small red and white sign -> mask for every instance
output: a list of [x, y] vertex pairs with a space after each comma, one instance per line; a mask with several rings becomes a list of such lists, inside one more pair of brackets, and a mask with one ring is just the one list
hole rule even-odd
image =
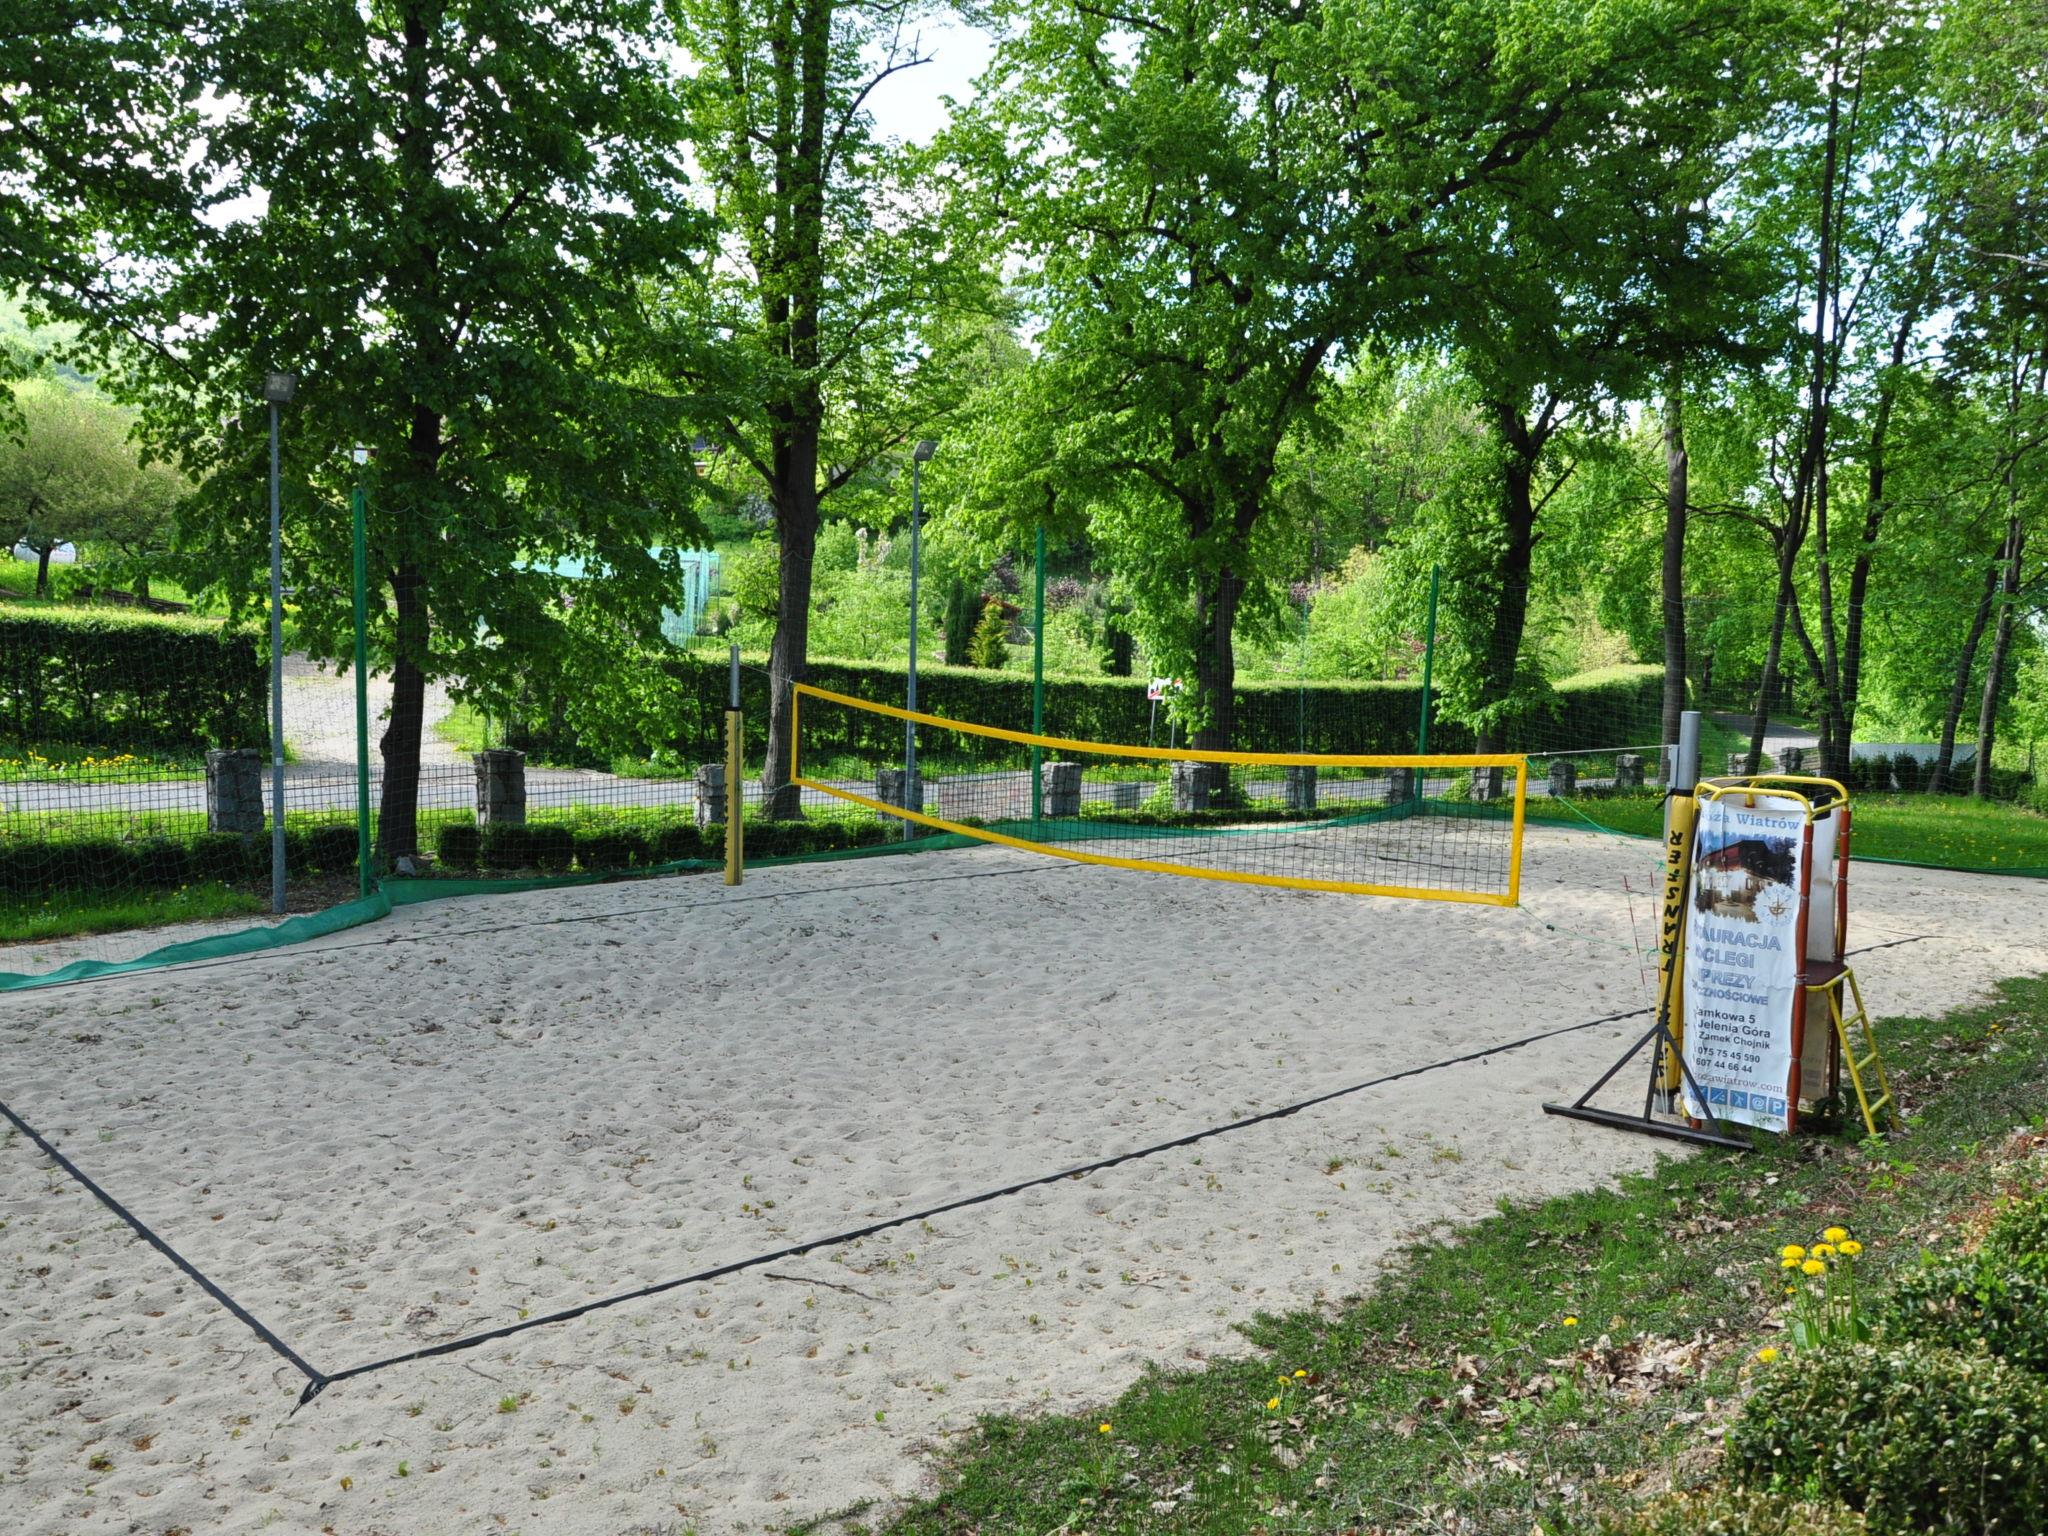
[[1147, 693], [1148, 700], [1155, 702], [1162, 700], [1170, 693], [1178, 693], [1184, 690], [1180, 680], [1176, 678], [1152, 678], [1149, 683]]

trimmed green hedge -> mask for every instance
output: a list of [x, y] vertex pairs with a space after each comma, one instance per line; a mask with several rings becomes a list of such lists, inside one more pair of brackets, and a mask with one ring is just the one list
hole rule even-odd
[[[1312, 683], [1244, 682], [1236, 690], [1238, 750], [1386, 755], [1414, 751], [1421, 699], [1419, 682], [1326, 681]], [[1628, 747], [1655, 743], [1660, 733], [1661, 669], [1631, 664], [1561, 679], [1544, 704], [1509, 732], [1512, 749], [1534, 751]], [[1163, 719], [1155, 730], [1144, 679], [1049, 677], [1045, 685], [1045, 733], [1075, 739], [1124, 744], [1167, 743]], [[641, 757], [667, 752], [681, 762], [721, 760], [729, 670], [722, 659], [690, 656], [663, 664], [674, 695], [658, 713], [673, 735], [638, 744]], [[1028, 732], [1032, 719], [1032, 682], [1025, 673], [934, 665], [919, 667], [920, 708], [929, 714]], [[805, 729], [802, 750], [892, 761], [902, 752], [902, 724], [894, 719], [820, 706]], [[813, 658], [808, 680], [820, 688], [878, 702], [902, 703], [906, 673], [896, 666]], [[753, 757], [764, 742], [768, 695], [764, 657], [742, 671], [742, 700]], [[962, 734], [939, 742], [928, 732], [926, 746], [954, 761], [1004, 763], [1018, 754], [1011, 744]], [[507, 737], [543, 758], [572, 762], [591, 755], [572, 742], [530, 730]], [[1430, 726], [1431, 751], [1470, 752], [1476, 742], [1470, 729], [1439, 718]]]
[[203, 620], [182, 617], [0, 604], [0, 739], [25, 745], [51, 740], [110, 748], [188, 748], [255, 745], [266, 740], [267, 676], [253, 637]]
[[[724, 825], [697, 827], [687, 811], [608, 807], [603, 813], [569, 812], [560, 820], [538, 820], [522, 826], [494, 825], [481, 828], [468, 821], [451, 821], [437, 828], [434, 850], [442, 867], [451, 872], [567, 872], [572, 866], [585, 873], [613, 873], [693, 861], [721, 863], [724, 857]], [[749, 820], [745, 834], [748, 858], [795, 857], [880, 845], [901, 840], [900, 824], [873, 815], [847, 818], [776, 822]]]
[[[191, 837], [151, 836], [129, 839], [108, 837], [38, 838], [0, 838], [0, 903], [34, 904], [60, 892], [83, 891], [106, 893], [173, 889], [198, 882], [244, 883], [267, 879], [271, 865], [271, 843], [267, 834], [246, 839], [234, 834], [201, 833]], [[292, 876], [353, 874], [356, 863], [356, 832], [353, 824], [335, 823], [286, 828], [287, 873]]]

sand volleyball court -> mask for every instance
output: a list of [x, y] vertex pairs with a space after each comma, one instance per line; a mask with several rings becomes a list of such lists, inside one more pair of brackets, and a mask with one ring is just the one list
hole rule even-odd
[[[0, 1000], [1, 1098], [302, 1358], [326, 1373], [463, 1338], [1401, 1072], [1646, 1005], [1623, 886], [1654, 890], [1655, 844], [1532, 827], [1520, 910], [1268, 890], [1078, 866], [998, 849], [759, 871], [736, 891], [693, 878], [411, 906], [376, 927], [210, 969], [131, 976]], [[1246, 1347], [1232, 1328], [1255, 1313], [1336, 1301], [1364, 1286], [1403, 1238], [1649, 1163], [1671, 1148], [1542, 1115], [1541, 1100], [1576, 1094], [1645, 1023], [1632, 1017], [1431, 1071], [1191, 1146], [335, 1385], [295, 1413], [302, 1374], [12, 1129], [0, 1155], [0, 1503], [9, 1532], [583, 1532], [776, 1530], [853, 1504], [915, 1495], [937, 1444], [988, 1412], [1109, 1399], [1149, 1361], [1178, 1365]], [[2048, 885], [1859, 864], [1852, 892], [1851, 946], [1895, 943], [1856, 960], [1872, 1009], [1889, 1015], [1952, 1007], [2000, 977], [2048, 968]], [[1650, 898], [1636, 896], [1638, 935], [1650, 942]]]

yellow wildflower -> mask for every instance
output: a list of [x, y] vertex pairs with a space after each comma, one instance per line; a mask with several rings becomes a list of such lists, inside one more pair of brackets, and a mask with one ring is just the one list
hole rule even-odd
[[1838, 1226], [1832, 1226], [1826, 1230], [1823, 1235], [1826, 1243], [1838, 1245], [1849, 1237], [1846, 1230]]
[[1305, 1369], [1297, 1369], [1293, 1374], [1295, 1379], [1304, 1379], [1308, 1374]]
[[1277, 1395], [1267, 1400], [1266, 1407], [1268, 1411], [1277, 1410], [1281, 1400]]
[[1112, 1433], [1112, 1425], [1107, 1422], [1099, 1423], [1098, 1430], [1098, 1434], [1107, 1435]]
[[1786, 1257], [1781, 1260], [1781, 1268], [1788, 1269], [1794, 1269], [1800, 1266], [1801, 1260], [1790, 1257]]
[[1822, 1261], [1809, 1258], [1800, 1266], [1802, 1273], [1808, 1276], [1818, 1276], [1825, 1273], [1826, 1266]]
[[1780, 1250], [1780, 1259], [1796, 1262], [1802, 1260], [1806, 1257], [1806, 1250], [1798, 1244], [1788, 1244]]
[[1779, 1351], [1774, 1347], [1764, 1347], [1757, 1352], [1757, 1359], [1764, 1364], [1774, 1363], [1779, 1357]]
[[1846, 1239], [1838, 1245], [1840, 1253], [1849, 1257], [1853, 1257], [1861, 1253], [1862, 1245], [1854, 1239]]
[[1577, 1327], [1579, 1319], [1574, 1315], [1566, 1315], [1562, 1320], [1562, 1325], [1568, 1328]]
[[1826, 1258], [1834, 1255], [1837, 1251], [1833, 1245], [1828, 1243], [1822, 1243], [1816, 1245], [1811, 1251], [1816, 1258]]

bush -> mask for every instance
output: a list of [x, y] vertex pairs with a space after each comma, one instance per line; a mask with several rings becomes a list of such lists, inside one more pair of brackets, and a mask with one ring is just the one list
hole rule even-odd
[[529, 827], [531, 851], [535, 867], [552, 872], [566, 872], [572, 865], [575, 854], [575, 842], [573, 828], [557, 823], [536, 823]]
[[192, 618], [0, 604], [0, 738], [24, 744], [52, 740], [119, 749], [232, 747], [259, 744], [266, 739], [267, 676], [252, 635], [225, 630], [217, 623]]
[[525, 824], [494, 822], [481, 827], [481, 864], [483, 868], [497, 870], [515, 870], [534, 868], [536, 863], [533, 829]]
[[700, 830], [695, 824], [679, 823], [659, 828], [653, 836], [652, 849], [655, 862], [665, 864], [701, 860], [722, 860], [724, 855], [723, 843], [725, 828], [723, 824], [712, 824]]
[[2001, 1211], [1988, 1228], [1980, 1249], [1980, 1256], [2011, 1271], [2048, 1279], [2048, 1190], [2030, 1197], [2016, 1201]]
[[333, 875], [354, 872], [358, 850], [357, 827], [352, 823], [325, 823], [312, 827], [307, 834], [309, 858], [313, 867], [321, 872]]
[[1982, 1252], [1972, 1260], [1932, 1264], [1902, 1276], [1876, 1314], [1878, 1323], [1886, 1339], [1907, 1340], [1966, 1351], [1980, 1349], [2023, 1368], [2048, 1374], [2048, 1273], [2012, 1271]]
[[481, 829], [472, 822], [451, 822], [440, 827], [436, 836], [436, 851], [439, 861], [445, 866], [464, 869], [475, 869], [481, 865]]
[[621, 832], [610, 828], [591, 831], [578, 830], [574, 835], [575, 860], [585, 872], [596, 873], [623, 869], [627, 865], [629, 854], [627, 840]]
[[252, 879], [268, 869], [269, 846], [267, 841], [230, 833], [203, 833], [191, 841], [191, 868], [195, 878], [208, 881], [237, 882]]
[[1738, 1490], [1720, 1489], [1662, 1497], [1634, 1511], [1603, 1516], [1598, 1536], [1863, 1536], [1868, 1528], [1861, 1514], [1841, 1505], [1794, 1501], [1779, 1495]]
[[970, 666], [980, 669], [1001, 670], [1007, 659], [1007, 626], [1003, 613], [1003, 601], [998, 597], [991, 596], [986, 601], [970, 638], [967, 659]]
[[1833, 1346], [1800, 1355], [1771, 1369], [1726, 1437], [1730, 1466], [1739, 1484], [1760, 1491], [1812, 1491], [1862, 1509], [1873, 1536], [1926, 1532], [1969, 1532], [1989, 1536], [2031, 1536], [2048, 1527], [2048, 1380], [1991, 1356], [1909, 1344]]

